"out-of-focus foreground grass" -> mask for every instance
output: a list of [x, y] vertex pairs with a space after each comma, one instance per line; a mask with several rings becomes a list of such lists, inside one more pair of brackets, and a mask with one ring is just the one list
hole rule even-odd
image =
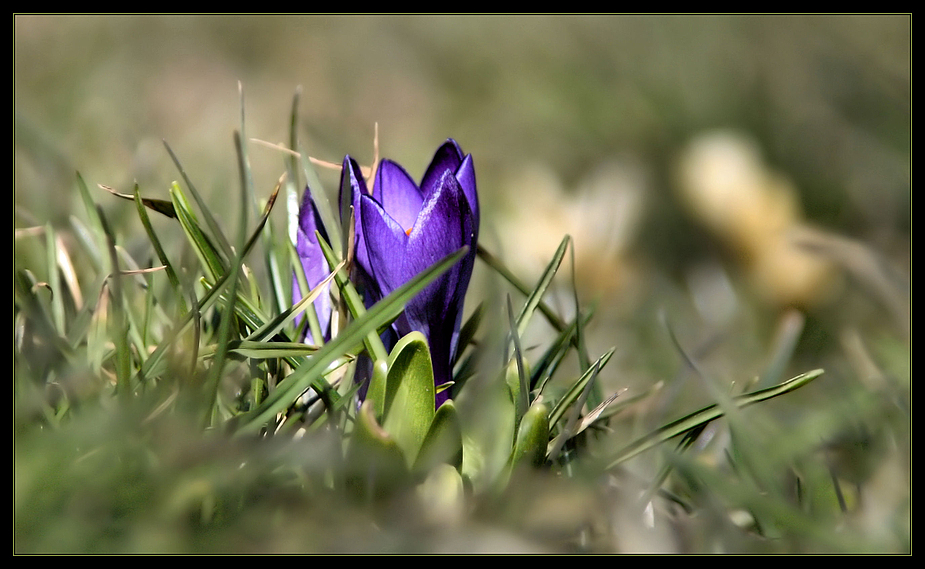
[[[553, 537], [583, 523], [617, 529], [585, 547], [601, 551], [910, 551], [910, 448], [911, 20], [909, 16], [717, 17], [80, 17], [17, 16], [14, 20], [15, 268], [42, 272], [45, 241], [32, 228], [48, 224], [72, 240], [70, 216], [85, 217], [73, 176], [129, 193], [135, 180], [146, 197], [166, 199], [168, 186], [179, 176], [160, 140], [168, 141], [220, 219], [234, 219], [237, 170], [231, 132], [240, 124], [238, 80], [246, 92], [247, 136], [274, 142], [286, 140], [292, 94], [301, 85], [302, 137], [311, 155], [338, 163], [346, 153], [371, 163], [374, 123], [378, 123], [382, 154], [403, 164], [426, 164], [435, 145], [452, 135], [476, 161], [483, 216], [482, 241], [531, 283], [567, 232], [575, 239], [577, 289], [583, 302], [599, 305], [587, 341], [596, 354], [615, 344], [618, 351], [600, 379], [610, 388], [642, 392], [662, 382], [662, 393], [603, 439], [606, 448], [713, 401], [704, 381], [726, 388], [756, 378], [762, 386], [809, 369], [827, 369], [811, 387], [750, 411], [749, 419], [788, 438], [753, 441], [768, 448], [768, 484], [787, 485], [785, 471], [829, 489], [804, 500], [809, 525], [787, 528], [787, 540], [757, 539], [732, 489], [710, 490], [711, 467], [725, 458], [706, 454], [682, 470], [708, 506], [697, 512], [635, 512], [634, 480], [652, 480], [660, 467], [657, 453], [630, 462], [618, 481], [595, 481], [590, 490], [532, 478], [504, 504], [484, 507], [463, 527], [445, 535], [422, 523], [395, 519], [395, 532], [372, 531], [364, 516], [300, 493], [297, 482], [251, 467], [262, 459], [279, 461], [275, 445], [239, 442], [218, 449], [194, 436], [182, 418], [143, 430], [126, 407], [81, 417], [49, 437], [30, 428], [32, 409], [14, 408], [14, 547], [16, 551], [238, 551], [425, 550], [476, 551], [561, 549]], [[155, 258], [131, 204], [99, 192], [97, 198], [121, 243], [135, 259]], [[253, 144], [250, 151], [256, 187], [268, 194], [282, 171], [279, 152]], [[246, 519], [212, 520], [197, 498], [208, 495], [255, 504]], [[184, 249], [171, 221], [153, 219], [173, 255]], [[488, 274], [478, 265], [471, 295], [487, 294]], [[290, 456], [287, 463], [311, 470], [324, 456]], [[567, 313], [571, 294], [563, 277], [561, 306]], [[328, 188], [336, 187], [337, 173], [322, 173]], [[272, 220], [282, 228], [285, 214], [275, 211]], [[535, 343], [548, 331], [531, 329]], [[867, 535], [861, 543], [839, 536]]]

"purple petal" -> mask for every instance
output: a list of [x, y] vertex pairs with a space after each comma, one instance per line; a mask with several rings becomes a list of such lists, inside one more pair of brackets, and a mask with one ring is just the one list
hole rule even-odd
[[429, 166], [422, 179], [420, 187], [422, 195], [426, 200], [432, 192], [436, 190], [437, 185], [445, 172], [449, 171], [455, 174], [462, 164], [463, 158], [463, 154], [457, 143], [453, 139], [448, 139], [436, 152]]
[[[423, 207], [415, 228], [410, 235], [402, 262], [401, 274], [406, 281], [449, 254], [466, 245], [473, 245], [474, 219], [462, 189], [452, 173], [447, 172], [437, 185], [436, 190]], [[428, 338], [435, 369], [435, 379], [439, 385], [451, 379], [450, 363], [454, 354], [465, 293], [470, 279], [474, 262], [474, 249], [469, 254], [437, 280], [426, 288], [406, 305], [405, 314], [409, 330], [398, 330], [403, 334], [411, 330], [419, 330]]]
[[411, 229], [417, 218], [421, 208], [423, 200], [420, 190], [413, 180], [401, 166], [389, 160], [383, 160], [378, 167], [372, 196], [381, 204], [385, 211], [407, 231]]
[[[345, 186], [344, 182], [345, 176], [348, 181], [351, 193], [351, 201], [354, 210], [355, 226], [355, 239], [356, 259], [358, 264], [365, 269], [368, 267], [368, 255], [363, 234], [363, 226], [359, 204], [360, 197], [368, 194], [365, 182], [362, 176], [360, 167], [348, 154], [344, 159], [342, 170], [341, 193]], [[349, 220], [341, 220], [343, 225], [349, 224]], [[344, 198], [342, 195], [339, 201]]]
[[404, 229], [370, 196], [362, 196], [359, 202], [360, 215], [362, 220], [364, 241], [368, 255], [367, 265], [363, 267], [377, 284], [381, 296], [385, 296], [408, 280], [402, 277], [401, 264], [409, 238]]
[[478, 228], [480, 215], [474, 166], [472, 156], [467, 154], [456, 173], [456, 177], [462, 187], [474, 216], [476, 228]]
[[[306, 279], [308, 285], [312, 290], [329, 275], [329, 267], [324, 257], [317, 239], [316, 230], [321, 232], [326, 239], [326, 234], [312, 199], [310, 189], [306, 187], [299, 213], [299, 223], [296, 239], [296, 247]], [[322, 333], [327, 340], [331, 318], [332, 306], [329, 294], [323, 293], [312, 302], [317, 315]], [[293, 302], [300, 300], [310, 291], [299, 291], [298, 278], [294, 275], [293, 284]], [[320, 343], [321, 339], [316, 342], [309, 331], [306, 336], [306, 341], [310, 343]]]

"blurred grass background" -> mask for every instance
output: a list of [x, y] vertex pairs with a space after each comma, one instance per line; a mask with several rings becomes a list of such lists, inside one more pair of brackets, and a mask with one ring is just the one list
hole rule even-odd
[[[144, 196], [166, 199], [168, 185], [179, 177], [160, 141], [167, 140], [221, 218], [233, 220], [237, 175], [231, 132], [241, 123], [237, 81], [245, 87], [248, 136], [275, 142], [287, 140], [289, 108], [295, 88], [301, 86], [302, 141], [313, 156], [338, 163], [347, 152], [366, 165], [373, 160], [373, 125], [378, 122], [382, 152], [419, 177], [437, 145], [451, 135], [475, 158], [483, 216], [482, 241], [529, 281], [536, 277], [565, 232], [574, 236], [578, 287], [582, 301], [599, 303], [589, 344], [597, 355], [614, 344], [619, 350], [601, 378], [610, 388], [647, 388], [664, 379], [670, 386], [658, 417], [673, 417], [713, 401], [686, 369], [666, 330], [671, 326], [681, 345], [697, 355], [699, 371], [721, 386], [758, 376], [765, 383], [821, 366], [828, 372], [812, 386], [761, 411], [798, 429], [819, 429], [800, 434], [853, 474], [864, 503], [850, 508], [857, 523], [873, 532], [867, 548], [895, 552], [909, 549], [909, 418], [895, 413], [911, 400], [909, 294], [911, 252], [911, 16], [452, 16], [147, 16], [15, 16], [14, 21], [14, 226], [20, 228], [49, 223], [66, 232], [69, 215], [84, 215], [73, 182], [78, 169], [93, 189], [98, 182], [128, 193], [136, 179]], [[635, 548], [618, 539], [603, 550], [710, 551], [717, 531], [704, 519], [667, 535], [636, 536]], [[122, 243], [139, 259], [153, 256], [130, 203], [97, 196]], [[257, 190], [269, 193], [283, 169], [280, 153], [253, 144], [250, 151]], [[42, 252], [26, 239], [16, 239], [15, 268], [39, 266]], [[20, 447], [14, 455], [23, 468], [53, 468]], [[723, 542], [729, 550], [762, 550], [750, 542]], [[851, 548], [813, 541], [804, 550]], [[475, 291], [488, 290], [484, 271], [475, 275]], [[333, 192], [338, 174], [327, 172], [322, 179]], [[157, 536], [137, 547], [156, 551]], [[204, 547], [221, 550], [220, 538]], [[16, 504], [17, 516], [32, 507]]]

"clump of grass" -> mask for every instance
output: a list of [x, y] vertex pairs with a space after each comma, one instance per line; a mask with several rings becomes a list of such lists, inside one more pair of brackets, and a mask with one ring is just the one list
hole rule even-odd
[[[584, 339], [595, 310], [580, 305], [576, 292], [570, 321], [543, 300], [571, 248], [566, 235], [537, 283], [524, 283], [481, 245], [477, 254], [499, 284], [463, 325], [454, 377], [454, 400], [429, 415], [424, 431], [407, 427], [419, 392], [414, 362], [426, 361], [426, 342], [410, 337], [399, 343], [388, 378], [396, 403], [388, 409], [356, 404], [355, 362], [411, 298], [464, 254], [450, 255], [369, 309], [363, 307], [347, 275], [347, 233], [328, 203], [320, 205], [328, 232], [331, 292], [320, 286], [295, 306], [291, 301], [291, 267], [299, 265], [290, 238], [268, 222], [280, 192], [293, 197], [307, 181], [316, 196], [326, 195], [297, 136], [297, 96], [285, 172], [270, 194], [262, 198], [250, 173], [244, 119], [234, 138], [240, 171], [239, 216], [235, 234], [227, 236], [169, 146], [183, 183], [172, 184], [168, 201], [143, 196], [139, 187], [120, 196], [134, 201], [139, 230], [147, 234], [154, 263], [137, 262], [122, 246], [94, 196], [80, 174], [75, 182], [86, 213], [64, 232], [47, 225], [17, 232], [17, 242], [39, 254], [17, 256], [14, 280], [14, 547], [17, 552], [235, 552], [724, 551], [793, 552], [901, 550], [909, 544], [869, 535], [849, 517], [870, 474], [850, 474], [842, 465], [873, 464], [902, 425], [909, 401], [855, 401], [850, 422], [860, 427], [846, 440], [836, 439], [846, 421], [839, 411], [772, 413], [752, 406], [801, 388], [823, 375], [818, 369], [761, 389], [716, 386], [676, 339], [674, 348], [714, 403], [675, 418], [656, 411], [664, 390], [604, 392], [599, 381], [616, 349], [591, 354]], [[298, 342], [303, 327], [318, 324], [297, 317], [317, 294], [332, 294], [346, 324], [329, 342], [314, 347]], [[148, 215], [167, 215], [197, 261], [190, 267], [168, 254]], [[544, 319], [554, 332], [544, 344], [525, 349], [525, 335], [532, 320]], [[881, 433], [866, 432], [867, 419], [885, 414], [891, 418]], [[908, 535], [901, 510], [889, 512], [899, 535]]]

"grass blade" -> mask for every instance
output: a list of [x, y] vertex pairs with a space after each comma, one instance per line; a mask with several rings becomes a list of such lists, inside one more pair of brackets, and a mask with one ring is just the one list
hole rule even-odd
[[547, 266], [537, 285], [528, 296], [523, 308], [517, 319], [518, 326], [517, 327], [519, 335], [523, 335], [530, 320], [557, 271], [560, 265], [571, 238], [567, 234], [561, 242], [555, 254], [550, 262]]
[[[198, 192], [174, 153], [165, 139], [163, 143], [171, 158], [178, 169], [187, 187], [203, 214], [207, 225], [216, 239], [221, 252], [225, 258], [230, 258], [233, 256], [230, 245], [224, 235], [210, 211]], [[172, 185], [176, 186], [176, 182]]]
[[[489, 252], [480, 244], [477, 247], [477, 256], [506, 280], [510, 284], [525, 296], [530, 295], [530, 289], [515, 275], [495, 256]], [[538, 305], [539, 310], [544, 314], [550, 324], [560, 332], [564, 330], [567, 326], [542, 300]]]
[[529, 394], [529, 389], [527, 382], [523, 356], [518, 330], [514, 319], [510, 296], [508, 294], [507, 299], [507, 310], [511, 336], [514, 352], [514, 359], [516, 363], [516, 369], [518, 377], [518, 394], [516, 403], [515, 426], [515, 430], [519, 427], [521, 419], [526, 413], [530, 405]]
[[48, 279], [49, 286], [52, 292], [51, 303], [53, 321], [58, 334], [65, 337], [65, 320], [64, 297], [57, 260], [58, 256], [57, 242], [56, 235], [50, 223], [45, 225], [46, 249], [46, 259]]
[[300, 144], [298, 149], [303, 172], [307, 185], [310, 189], [313, 201], [327, 233], [331, 241], [330, 245], [338, 258], [343, 258], [342, 244], [343, 240], [340, 224], [337, 220], [327, 195], [307, 154]]
[[171, 187], [170, 194], [181, 225], [187, 238], [192, 246], [203, 267], [208, 273], [213, 282], [218, 280], [227, 270], [226, 263], [207, 235], [201, 229], [196, 217], [178, 184], [174, 183]]
[[178, 277], [173, 267], [168, 258], [164, 249], [151, 224], [144, 204], [139, 193], [139, 186], [136, 182], [134, 186], [134, 198], [139, 217], [153, 246], [161, 264], [165, 266], [166, 273], [175, 294], [177, 303], [180, 313], [185, 313], [188, 309], [183, 294], [182, 288]]
[[125, 312], [125, 305], [123, 301], [122, 276], [118, 270], [119, 265], [115, 245], [115, 238], [103, 214], [102, 209], [98, 207], [97, 211], [107, 242], [109, 253], [109, 263], [113, 270], [109, 280], [110, 284], [109, 288], [112, 298], [111, 332], [110, 337], [116, 346], [116, 371], [118, 390], [126, 397], [131, 391], [131, 365], [130, 350], [128, 340], [129, 327]]
[[[713, 404], [662, 427], [634, 441], [615, 454], [611, 459], [607, 468], [610, 469], [631, 458], [663, 442], [706, 424], [724, 415], [719, 405]], [[733, 398], [733, 402], [737, 408], [741, 408], [788, 393], [806, 385], [824, 373], [823, 369], [817, 369], [799, 375], [787, 381], [777, 385]]]
[[[89, 231], [85, 232], [84, 235], [87, 239], [88, 250], [92, 253], [97, 253], [93, 256], [99, 263], [100, 272], [104, 274], [108, 274], [112, 272], [112, 267], [107, 266], [108, 257], [101, 253], [106, 250], [105, 233], [100, 215], [96, 205], [92, 200], [87, 185], [78, 171], [77, 176], [78, 190], [86, 209], [90, 225]], [[91, 247], [92, 243], [96, 247]]]
[[562, 398], [558, 401], [550, 414], [550, 428], [554, 428], [557, 423], [563, 418], [566, 411], [572, 404], [577, 402], [584, 392], [587, 385], [608, 362], [616, 348], [612, 348], [600, 357], [592, 366], [588, 368], [578, 380], [573, 384]]

